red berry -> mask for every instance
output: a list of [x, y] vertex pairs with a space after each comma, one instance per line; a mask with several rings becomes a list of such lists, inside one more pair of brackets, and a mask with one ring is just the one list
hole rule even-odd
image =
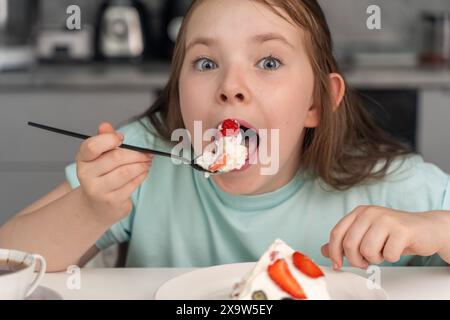
[[293, 297], [297, 299], [307, 299], [306, 295], [300, 285], [290, 271], [287, 262], [283, 259], [278, 259], [271, 265], [269, 265], [268, 270], [269, 277], [283, 290], [289, 294]]
[[223, 136], [229, 136], [237, 134], [238, 131], [240, 127], [239, 123], [235, 120], [231, 119], [227, 119], [223, 121], [222, 124], [221, 132]]
[[299, 252], [294, 252], [293, 255], [293, 264], [303, 273], [308, 276], [312, 278], [318, 278], [324, 276], [324, 275], [321, 269], [308, 257], [304, 255]]

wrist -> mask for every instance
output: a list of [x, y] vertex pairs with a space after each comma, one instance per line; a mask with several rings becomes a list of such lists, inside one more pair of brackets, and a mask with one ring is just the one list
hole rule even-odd
[[109, 215], [105, 214], [98, 208], [92, 203], [80, 187], [73, 191], [78, 199], [78, 203], [80, 203], [80, 215], [83, 216], [82, 218], [92, 225], [102, 229], [106, 230], [112, 226], [116, 221], [113, 221]]
[[430, 213], [432, 214], [435, 221], [435, 225], [436, 227], [434, 231], [436, 236], [440, 239], [439, 244], [439, 248], [437, 254], [444, 260], [448, 263], [450, 263], [450, 211], [434, 211]]

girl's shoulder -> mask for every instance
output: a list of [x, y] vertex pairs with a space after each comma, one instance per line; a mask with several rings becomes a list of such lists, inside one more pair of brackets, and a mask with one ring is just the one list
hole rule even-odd
[[396, 158], [390, 165], [385, 177], [369, 185], [369, 190], [378, 192], [383, 194], [388, 206], [393, 207], [408, 207], [415, 211], [426, 210], [450, 210], [450, 176], [436, 165], [427, 162], [420, 156], [416, 154]]
[[[411, 154], [406, 156], [398, 157], [390, 164], [385, 177], [386, 182], [403, 182], [411, 179], [417, 181], [425, 179], [431, 179], [431, 181], [436, 182], [440, 181], [447, 184], [450, 176], [446, 173], [435, 164], [424, 161], [423, 157], [417, 154]], [[384, 165], [384, 162], [379, 162], [380, 166]]]

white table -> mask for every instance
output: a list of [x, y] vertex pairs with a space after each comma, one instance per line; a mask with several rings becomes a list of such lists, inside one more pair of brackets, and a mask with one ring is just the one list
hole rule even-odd
[[[74, 274], [64, 273], [50, 273], [46, 274], [41, 285], [57, 292], [65, 299], [103, 299], [107, 300], [126, 299], [153, 299], [155, 292], [164, 282], [172, 278], [195, 269], [168, 268], [129, 268], [107, 269], [85, 268], [80, 270], [80, 289], [69, 289], [67, 285], [68, 279]], [[383, 267], [381, 271], [381, 284], [391, 299], [450, 299], [450, 267]], [[363, 269], [345, 268], [342, 270], [356, 273], [364, 277], [370, 277]]]

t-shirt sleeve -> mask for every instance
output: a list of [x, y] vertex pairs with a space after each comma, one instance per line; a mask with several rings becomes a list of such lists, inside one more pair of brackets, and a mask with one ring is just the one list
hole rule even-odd
[[448, 182], [446, 187], [444, 191], [442, 207], [442, 210], [445, 210], [450, 211], [450, 175], [448, 178]]
[[[136, 203], [137, 205], [140, 186], [132, 195], [133, 208], [129, 215], [125, 218], [112, 225], [95, 243], [96, 247], [100, 250], [106, 249], [112, 245], [129, 241], [131, 237], [132, 229], [136, 208]], [[118, 129], [117, 131], [124, 133], [125, 138], [123, 143], [145, 147], [154, 147], [155, 143], [154, 136], [150, 135], [144, 128], [147, 122], [139, 122], [137, 121]], [[80, 183], [77, 176], [77, 167], [76, 163], [70, 163], [65, 169], [65, 175], [67, 180], [73, 189], [79, 187]]]
[[65, 170], [65, 175], [66, 179], [72, 188], [72, 189], [76, 189], [80, 184], [77, 175], [77, 168], [76, 163], [72, 163], [66, 167]]
[[446, 210], [450, 210], [450, 183], [449, 185], [450, 176], [434, 164], [425, 162], [420, 156], [413, 156], [406, 160], [392, 166], [393, 170], [386, 179], [386, 188], [380, 189], [380, 193], [385, 192], [386, 206], [391, 208], [409, 212], [417, 212]]
[[134, 216], [134, 204], [133, 209], [131, 213], [125, 218], [116, 223], [99, 238], [95, 243], [96, 247], [100, 250], [104, 250], [112, 245], [129, 241], [131, 237], [131, 227]]

